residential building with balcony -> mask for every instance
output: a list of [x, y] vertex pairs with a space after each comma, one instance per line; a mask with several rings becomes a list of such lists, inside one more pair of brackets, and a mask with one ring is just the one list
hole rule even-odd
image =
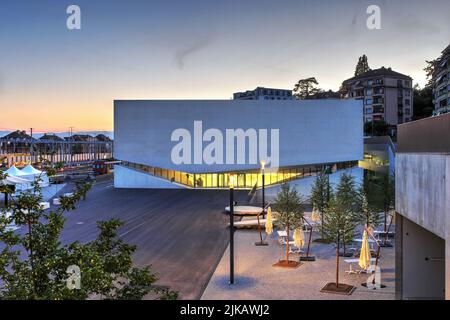
[[363, 101], [363, 106], [364, 122], [384, 120], [391, 126], [411, 121], [413, 114], [413, 89], [412, 85], [413, 79], [406, 75], [394, 71], [390, 68], [383, 67], [378, 69], [368, 71], [362, 74], [346, 80], [342, 83], [341, 92], [341, 97], [345, 99], [355, 99]]
[[233, 94], [233, 100], [292, 100], [293, 98], [292, 94], [292, 90], [280, 89], [257, 87], [256, 89], [243, 92], [238, 92]]
[[450, 146], [450, 140], [443, 137], [450, 137], [450, 113], [423, 119], [398, 126], [396, 159], [395, 164], [395, 203], [396, 215], [395, 219], [396, 233], [395, 237], [396, 257], [396, 294], [398, 299], [450, 299]]
[[450, 45], [442, 51], [442, 55], [436, 60], [434, 67], [434, 71], [432, 77], [433, 100], [435, 107], [434, 115], [442, 114], [450, 112]]

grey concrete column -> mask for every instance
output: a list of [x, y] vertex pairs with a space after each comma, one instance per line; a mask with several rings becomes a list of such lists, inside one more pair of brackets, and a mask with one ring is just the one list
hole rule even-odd
[[402, 256], [403, 248], [403, 218], [400, 214], [396, 212], [395, 215], [395, 296], [396, 300], [403, 300], [403, 254]]
[[445, 298], [446, 300], [450, 300], [450, 241], [448, 237], [445, 242], [446, 242], [445, 249]]
[[446, 223], [445, 221], [446, 226], [445, 231], [446, 229], [445, 242], [445, 299], [450, 301], [450, 210], [450, 157], [447, 157], [446, 162], [445, 179], [447, 180], [445, 186], [446, 184], [445, 197], [445, 208], [447, 208], [446, 217]]

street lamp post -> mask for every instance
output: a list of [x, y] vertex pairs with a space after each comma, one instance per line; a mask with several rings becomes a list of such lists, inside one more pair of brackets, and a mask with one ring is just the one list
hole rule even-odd
[[234, 284], [234, 179], [234, 175], [230, 175], [229, 177], [230, 199], [230, 215], [229, 213], [230, 219], [229, 227], [230, 229], [230, 277], [229, 282], [230, 284]]
[[265, 203], [265, 162], [263, 161], [261, 162], [261, 166], [262, 184], [262, 205], [263, 213], [264, 215]]
[[[265, 212], [265, 162], [261, 160], [261, 166], [262, 186], [262, 209], [261, 213], [264, 218]], [[268, 243], [263, 241], [262, 237], [262, 233], [260, 221], [260, 214], [258, 214], [257, 217], [258, 226], [258, 230], [260, 238], [260, 241], [256, 242], [255, 245], [258, 246], [266, 246], [269, 244]]]

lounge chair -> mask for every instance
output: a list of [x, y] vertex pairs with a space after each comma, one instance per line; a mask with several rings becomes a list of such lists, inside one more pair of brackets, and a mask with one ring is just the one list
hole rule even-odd
[[[349, 270], [345, 271], [345, 273], [350, 274], [359, 274], [367, 271], [365, 270], [354, 270], [352, 267], [353, 264], [358, 264], [359, 262], [359, 258], [354, 258], [356, 259], [345, 259], [344, 261], [349, 264]], [[376, 261], [376, 259], [375, 258], [371, 258], [371, 263]], [[370, 270], [370, 269], [372, 266], [367, 269]]]
[[[296, 254], [297, 254], [303, 253], [303, 249], [302, 251], [301, 248], [296, 247], [294, 241], [289, 241], [289, 253]], [[277, 231], [278, 237], [278, 241], [280, 244], [281, 245], [286, 245], [287, 241], [286, 233], [285, 231]]]
[[[244, 228], [250, 229], [259, 227], [258, 226], [258, 220], [256, 219], [246, 219], [240, 221], [234, 222], [234, 227], [239, 229], [242, 228], [246, 229]], [[267, 220], [268, 219], [260, 219], [259, 221], [262, 228], [265, 228], [265, 224]], [[272, 221], [275, 221], [275, 219], [272, 219]]]

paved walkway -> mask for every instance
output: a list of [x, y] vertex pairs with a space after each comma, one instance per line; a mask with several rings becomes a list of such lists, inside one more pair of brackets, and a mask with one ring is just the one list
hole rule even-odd
[[[114, 189], [111, 181], [97, 183], [88, 194], [87, 200], [78, 202], [76, 210], [68, 213], [68, 220], [61, 239], [66, 243], [78, 240], [84, 242], [94, 240], [98, 233], [96, 221], [114, 218], [122, 219], [126, 223], [120, 230], [120, 235], [125, 242], [137, 245], [137, 250], [133, 257], [134, 264], [140, 266], [152, 265], [152, 270], [161, 276], [157, 284], [179, 291], [181, 299], [199, 299], [228, 244], [229, 234], [227, 226], [230, 217], [222, 212], [229, 199], [229, 192], [217, 190], [199, 190], [177, 189], [166, 190], [146, 189]], [[241, 204], [246, 198], [247, 192], [236, 192], [236, 200]]]
[[[315, 243], [311, 247], [312, 255], [316, 256], [316, 262], [306, 262], [297, 269], [289, 269], [275, 268], [271, 265], [284, 257], [284, 246], [279, 245], [274, 234], [269, 240], [269, 246], [265, 247], [254, 246], [254, 242], [258, 240], [258, 233], [253, 230], [240, 230], [235, 232], [235, 267], [236, 283], [233, 287], [228, 284], [229, 274], [229, 249], [227, 249], [202, 296], [203, 300], [217, 299], [221, 300], [236, 299], [260, 299], [264, 300], [277, 299], [294, 299], [298, 300], [321, 299], [394, 299], [395, 282], [394, 277], [394, 248], [383, 248], [381, 253], [382, 283], [388, 287], [378, 290], [369, 290], [361, 286], [361, 282], [365, 284], [368, 274], [347, 275], [345, 271], [349, 268], [341, 257], [340, 270], [340, 281], [357, 287], [356, 291], [350, 296], [320, 293], [320, 289], [328, 282], [333, 282], [335, 278], [335, 251], [332, 245]], [[290, 257], [298, 259], [298, 254]]]

